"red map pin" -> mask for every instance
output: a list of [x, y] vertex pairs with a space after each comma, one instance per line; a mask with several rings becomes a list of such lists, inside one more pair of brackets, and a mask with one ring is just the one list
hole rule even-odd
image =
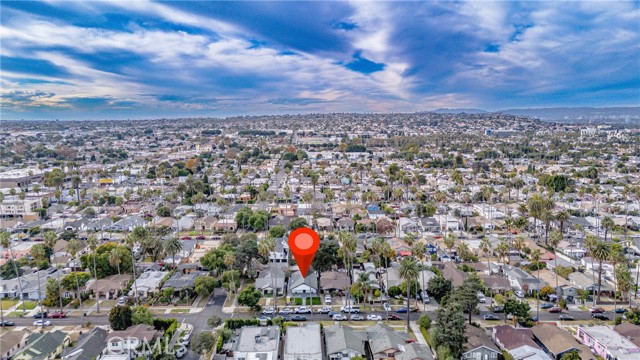
[[319, 247], [320, 241], [319, 235], [312, 229], [303, 227], [295, 230], [290, 233], [288, 240], [289, 247], [291, 251], [303, 277], [306, 277], [308, 270]]

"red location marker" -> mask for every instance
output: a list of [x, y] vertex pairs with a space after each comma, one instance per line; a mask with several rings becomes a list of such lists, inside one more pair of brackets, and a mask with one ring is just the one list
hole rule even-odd
[[291, 232], [288, 239], [289, 247], [291, 251], [303, 277], [306, 277], [308, 270], [319, 247], [320, 241], [319, 235], [313, 230], [309, 228], [299, 228]]

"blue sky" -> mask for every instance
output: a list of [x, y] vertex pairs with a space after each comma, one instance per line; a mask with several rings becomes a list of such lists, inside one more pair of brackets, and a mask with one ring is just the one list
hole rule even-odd
[[523, 107], [580, 106], [640, 106], [640, 2], [472, 1], [418, 2], [298, 2], [286, 1], [218, 2], [85, 1], [51, 0], [42, 2], [2, 1], [0, 8], [2, 119], [93, 119], [247, 115], [322, 112], [410, 112], [441, 108], [480, 108], [490, 110]]

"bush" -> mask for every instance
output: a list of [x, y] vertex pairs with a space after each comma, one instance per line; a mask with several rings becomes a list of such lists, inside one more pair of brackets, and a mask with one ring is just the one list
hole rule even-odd
[[431, 325], [431, 321], [430, 317], [426, 314], [422, 314], [424, 315], [421, 315], [417, 322], [420, 327], [428, 330], [429, 329]]
[[240, 328], [244, 326], [256, 326], [260, 325], [260, 321], [256, 319], [245, 319], [233, 318], [231, 319], [227, 319], [225, 322], [225, 329], [233, 330], [236, 329]]
[[220, 317], [215, 315], [214, 315], [210, 317], [207, 322], [209, 326], [214, 327], [216, 327], [220, 325], [222, 321]]
[[301, 298], [295, 298], [294, 301], [295, 305], [300, 306], [303, 304], [303, 299]]
[[177, 320], [174, 318], [155, 318], [154, 317], [153, 322], [154, 329], [166, 332], [174, 323], [177, 324]]
[[306, 305], [321, 305], [321, 299], [318, 297], [314, 297], [312, 298], [307, 298], [305, 302]]

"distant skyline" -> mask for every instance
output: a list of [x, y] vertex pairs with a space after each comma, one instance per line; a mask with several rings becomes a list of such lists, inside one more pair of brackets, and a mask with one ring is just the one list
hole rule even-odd
[[418, 2], [216, 2], [84, 1], [53, 0], [44, 2], [6, 1], [0, 2], [1, 119], [109, 119], [249, 115], [320, 112], [411, 112], [442, 108], [468, 108], [494, 110], [531, 107], [640, 106], [640, 2], [551, 2], [472, 1]]

